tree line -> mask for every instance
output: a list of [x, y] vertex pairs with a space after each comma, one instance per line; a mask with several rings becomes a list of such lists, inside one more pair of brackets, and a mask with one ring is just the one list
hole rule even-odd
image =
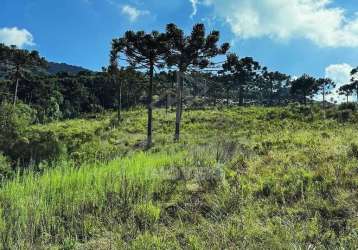
[[[52, 75], [46, 72], [47, 62], [37, 51], [28, 51], [0, 44], [0, 101], [16, 104], [19, 100], [37, 110], [37, 122], [47, 122], [59, 119], [77, 117], [84, 113], [94, 113], [109, 109], [116, 109], [118, 113], [118, 121], [120, 121], [122, 109], [145, 105], [147, 109], [147, 146], [152, 145], [152, 131], [153, 109], [155, 105], [168, 107], [174, 105], [176, 111], [174, 140], [178, 141], [180, 137], [180, 126], [184, 108], [188, 105], [190, 98], [192, 105], [236, 105], [241, 106], [250, 104], [271, 106], [276, 105], [284, 105], [290, 102], [299, 102], [306, 105], [314, 96], [321, 95], [323, 108], [330, 101], [325, 97], [335, 88], [335, 84], [331, 79], [322, 78], [318, 79], [305, 74], [297, 79], [277, 71], [273, 72], [261, 65], [251, 57], [241, 58], [230, 51], [229, 43], [220, 43], [220, 32], [216, 30], [207, 33], [204, 24], [197, 24], [193, 26], [191, 33], [187, 34], [174, 24], [168, 24], [164, 32], [155, 31], [148, 33], [141, 31], [127, 31], [123, 36], [113, 39], [109, 59], [109, 66], [103, 68], [101, 72], [84, 71], [74, 75], [65, 72]], [[350, 96], [354, 94], [358, 95], [358, 67], [352, 71], [351, 83], [339, 88], [339, 94], [346, 96], [348, 101]]]

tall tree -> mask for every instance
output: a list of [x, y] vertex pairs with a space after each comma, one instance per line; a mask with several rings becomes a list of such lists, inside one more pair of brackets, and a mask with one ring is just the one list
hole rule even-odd
[[307, 102], [307, 97], [311, 97], [315, 94], [316, 94], [318, 90], [315, 78], [312, 77], [306, 74], [304, 74], [304, 75], [291, 82], [291, 94], [299, 97], [299, 98], [306, 106]]
[[118, 123], [121, 119], [122, 103], [122, 81], [120, 78], [120, 71], [118, 67], [118, 53], [122, 52], [124, 47], [123, 43], [119, 42], [117, 43], [112, 43], [112, 49], [110, 53], [110, 64], [107, 70], [115, 86], [119, 85], [118, 86], [117, 97], [118, 95], [117, 102], [117, 115]]
[[40, 57], [39, 53], [36, 51], [31, 51], [19, 49], [15, 46], [10, 46], [10, 47], [0, 44], [0, 61], [4, 66], [10, 70], [10, 78], [14, 80], [15, 84], [14, 96], [13, 101], [13, 105], [15, 105], [17, 101], [19, 84], [20, 80], [26, 76], [26, 73], [32, 73], [37, 71], [41, 71], [42, 68], [46, 67], [46, 63], [45, 59]]
[[346, 102], [349, 103], [349, 96], [351, 96], [354, 90], [354, 86], [351, 84], [346, 84], [348, 85], [344, 85], [340, 87], [338, 91], [339, 95], [343, 95], [346, 96]]
[[354, 90], [356, 93], [356, 99], [357, 99], [356, 101], [358, 102], [358, 67], [354, 69], [351, 72], [351, 77], [352, 75], [351, 82], [351, 84], [354, 86], [352, 86]]
[[316, 84], [319, 92], [322, 94], [322, 105], [324, 114], [324, 118], [326, 118], [326, 95], [331, 93], [331, 90], [336, 86], [334, 82], [331, 79], [327, 78], [320, 78], [316, 80]]
[[261, 68], [258, 62], [257, 62], [250, 57], [246, 57], [241, 59], [240, 60], [236, 54], [229, 54], [226, 61], [223, 65], [223, 70], [227, 72], [231, 72], [233, 78], [235, 82], [235, 84], [239, 91], [239, 105], [242, 106], [244, 105], [245, 89], [251, 84], [255, 82], [258, 75], [258, 70]]
[[279, 94], [281, 94], [279, 92], [283, 86], [283, 84], [290, 78], [285, 74], [281, 73], [277, 71], [273, 72], [264, 71], [263, 74], [264, 80], [266, 84], [266, 86], [265, 86], [268, 91], [268, 96], [270, 105], [273, 105], [275, 97], [280, 98]]
[[148, 70], [149, 80], [147, 95], [147, 108], [148, 112], [147, 131], [147, 147], [149, 148], [152, 144], [152, 122], [153, 118], [152, 114], [153, 106], [152, 102], [153, 90], [153, 79], [155, 67], [163, 67], [165, 63], [165, 59], [168, 54], [168, 45], [166, 33], [159, 33], [157, 30], [150, 33], [146, 33], [142, 31], [135, 32], [131, 31], [127, 31], [123, 37], [118, 39], [114, 39], [112, 43], [112, 56], [119, 55], [122, 51], [126, 56], [127, 62], [133, 67], [142, 67]]
[[168, 24], [166, 30], [166, 34], [169, 40], [170, 48], [167, 58], [167, 64], [170, 66], [175, 66], [177, 69], [177, 100], [175, 130], [174, 140], [179, 142], [180, 134], [180, 125], [182, 114], [182, 105], [183, 75], [191, 68], [207, 68], [211, 63], [211, 59], [217, 55], [224, 54], [229, 50], [229, 43], [223, 43], [220, 47], [218, 44], [220, 36], [219, 31], [213, 31], [206, 35], [205, 27], [204, 24], [195, 24], [190, 35], [185, 35], [183, 30], [179, 28], [174, 24]]

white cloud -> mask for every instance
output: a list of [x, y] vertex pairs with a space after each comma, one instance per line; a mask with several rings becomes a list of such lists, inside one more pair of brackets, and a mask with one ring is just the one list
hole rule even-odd
[[192, 5], [193, 10], [190, 16], [190, 18], [193, 18], [197, 13], [197, 6], [199, 2], [197, 1], [199, 0], [190, 0], [190, 1]]
[[145, 10], [140, 10], [135, 7], [128, 5], [123, 5], [121, 9], [122, 13], [128, 16], [130, 21], [133, 22], [134, 22], [140, 17], [144, 15], [148, 15], [149, 13], [149, 11]]
[[325, 77], [332, 79], [336, 84], [335, 88], [329, 96], [328, 94], [328, 99], [333, 98], [339, 102], [340, 103], [346, 101], [346, 98], [343, 96], [339, 96], [337, 92], [340, 87], [346, 84], [350, 83], [351, 76], [351, 72], [353, 68], [351, 65], [345, 63], [343, 64], [337, 64], [329, 65], [325, 70]]
[[[343, 8], [335, 7], [331, 7], [332, 0], [204, 0], [199, 3], [213, 6], [216, 15], [220, 16], [225, 22], [229, 24], [233, 33], [239, 37], [245, 39], [250, 38], [267, 37], [279, 40], [287, 40], [295, 38], [302, 38], [310, 40], [321, 47], [358, 47], [358, 14], [350, 19]], [[193, 3], [194, 13], [197, 5]], [[192, 3], [197, 1], [190, 0]]]
[[18, 29], [17, 27], [9, 28], [5, 28], [0, 28], [0, 43], [3, 43], [7, 45], [16, 45], [16, 46], [21, 48], [25, 46], [32, 46], [34, 45], [33, 36], [28, 30], [24, 29]]

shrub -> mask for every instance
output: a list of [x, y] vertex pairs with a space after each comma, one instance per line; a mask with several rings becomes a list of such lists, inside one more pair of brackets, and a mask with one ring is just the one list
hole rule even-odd
[[34, 164], [35, 166], [44, 161], [52, 162], [60, 158], [60, 156], [64, 154], [65, 148], [57, 137], [54, 132], [46, 131], [32, 131], [19, 138], [14, 142], [11, 150], [8, 154], [13, 160], [21, 164], [22, 167], [25, 167]]
[[357, 107], [358, 106], [354, 103], [350, 102], [348, 103], [343, 103], [339, 105], [338, 109], [344, 111], [342, 110], [347, 110], [356, 111]]
[[352, 143], [350, 147], [350, 155], [355, 158], [358, 159], [358, 145], [356, 143]]
[[135, 206], [134, 210], [134, 214], [137, 225], [142, 229], [150, 228], [152, 226], [159, 220], [160, 216], [161, 209], [151, 203], [143, 203], [145, 204], [140, 204]]
[[350, 109], [347, 109], [343, 110], [337, 112], [337, 117], [338, 121], [343, 122], [348, 122], [352, 117], [352, 110]]
[[205, 100], [202, 98], [198, 97], [194, 97], [191, 101], [190, 103], [189, 101], [189, 107], [192, 109], [201, 109], [205, 107]]
[[[3, 151], [6, 155], [10, 155], [12, 159], [16, 161], [17, 159], [16, 157], [12, 157], [14, 153], [17, 149], [16, 144], [20, 141], [26, 142], [25, 134], [26, 130], [33, 121], [35, 112], [27, 105], [19, 103], [15, 106], [9, 103], [2, 103], [0, 106], [0, 150]], [[18, 153], [21, 155], [21, 151]]]
[[13, 165], [17, 164], [18, 165], [27, 166], [32, 163], [38, 163], [42, 161], [51, 161], [58, 158], [64, 150], [54, 132], [38, 131], [29, 131], [29, 127], [34, 121], [36, 112], [27, 105], [20, 103], [14, 106], [13, 104], [7, 103], [2, 103], [0, 106], [0, 151], [4, 152], [12, 161]]
[[12, 176], [13, 174], [12, 167], [11, 169], [10, 163], [6, 157], [0, 152], [0, 184], [2, 179], [3, 180], [6, 179]]
[[9, 103], [2, 103], [0, 106], [0, 150], [4, 151], [5, 153], [11, 150], [14, 141], [19, 138], [23, 135], [27, 127], [34, 121], [34, 117], [35, 113], [29, 106], [21, 103], [19, 103], [15, 106]]

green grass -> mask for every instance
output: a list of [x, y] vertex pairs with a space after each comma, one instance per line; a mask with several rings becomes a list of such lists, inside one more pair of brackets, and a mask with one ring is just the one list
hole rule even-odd
[[308, 248], [325, 249], [354, 249], [358, 244], [358, 142], [357, 125], [353, 123], [340, 123], [333, 120], [307, 119], [303, 116], [290, 116], [280, 119], [291, 110], [280, 108], [262, 108], [252, 107], [185, 112], [184, 117], [181, 143], [172, 143], [175, 113], [166, 114], [164, 110], [156, 110], [154, 116], [154, 148], [143, 153], [142, 143], [145, 139], [145, 110], [125, 111], [123, 121], [115, 127], [111, 122], [111, 113], [94, 120], [75, 120], [34, 127], [30, 129], [54, 132], [67, 147], [69, 156], [59, 161], [56, 167], [46, 169], [41, 173], [30, 172], [5, 183], [0, 189], [0, 237], [3, 249], [209, 249], [304, 249]]

